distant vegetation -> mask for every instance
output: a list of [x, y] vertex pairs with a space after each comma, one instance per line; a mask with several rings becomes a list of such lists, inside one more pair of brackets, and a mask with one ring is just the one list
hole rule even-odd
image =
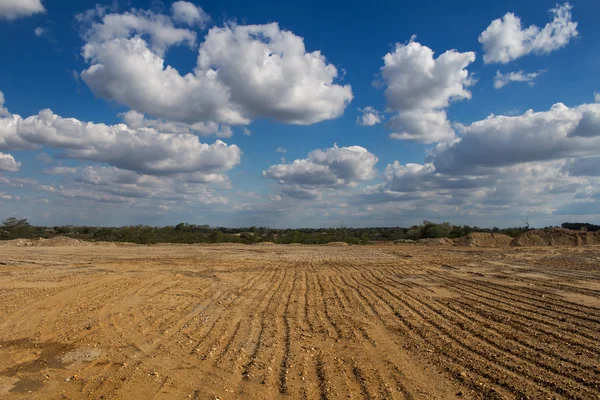
[[560, 227], [567, 229], [583, 231], [595, 232], [600, 231], [600, 225], [596, 225], [588, 223], [563, 223]]
[[[214, 227], [181, 223], [175, 226], [155, 227], [141, 225], [118, 227], [63, 226], [50, 227], [33, 226], [26, 219], [8, 218], [0, 226], [0, 241], [21, 238], [49, 238], [57, 236], [64, 236], [91, 241], [128, 242], [142, 244], [165, 243], [219, 243], [226, 242], [251, 244], [261, 242], [272, 242], [280, 244], [298, 243], [309, 244], [323, 244], [331, 242], [345, 242], [351, 244], [363, 244], [382, 241], [415, 240], [430, 238], [457, 238], [475, 232], [501, 233], [515, 237], [530, 229], [528, 226], [503, 229], [495, 228], [490, 229], [464, 225], [460, 226], [447, 223], [435, 223], [428, 221], [407, 228], [397, 227], [351, 228], [343, 226], [330, 228], [278, 229], [263, 227], [233, 228]], [[596, 231], [600, 230], [600, 226], [587, 223], [563, 223], [562, 228], [581, 230]]]

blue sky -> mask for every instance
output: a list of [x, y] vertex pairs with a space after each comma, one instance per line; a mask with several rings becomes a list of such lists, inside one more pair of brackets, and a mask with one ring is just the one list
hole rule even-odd
[[520, 224], [525, 216], [538, 227], [573, 220], [600, 221], [600, 95], [600, 56], [599, 2], [582, 0], [558, 4], [552, 1], [454, 2], [346, 2], [342, 8], [336, 2], [262, 2], [80, 1], [0, 0], [0, 36], [7, 39], [0, 41], [0, 91], [5, 99], [0, 106], [0, 218], [22, 215], [39, 224], [96, 224], [100, 225], [197, 223], [228, 226], [267, 225], [279, 227], [409, 225], [425, 219], [500, 227]]

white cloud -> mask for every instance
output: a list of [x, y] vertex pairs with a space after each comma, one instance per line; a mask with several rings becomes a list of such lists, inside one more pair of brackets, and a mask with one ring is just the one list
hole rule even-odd
[[[353, 97], [351, 87], [337, 84], [338, 70], [318, 51], [307, 53], [302, 38], [280, 28], [276, 23], [261, 25], [243, 25], [229, 24], [220, 28], [214, 27], [209, 31], [200, 47], [197, 65], [194, 71], [183, 76], [174, 68], [165, 64], [162, 54], [168, 46], [185, 42], [192, 43], [196, 40], [192, 31], [173, 27], [171, 17], [132, 9], [129, 13], [103, 15], [99, 22], [89, 22], [97, 13], [79, 20], [89, 21], [84, 37], [86, 41], [82, 54], [91, 67], [82, 72], [81, 77], [96, 95], [128, 105], [133, 110], [160, 118], [192, 124], [201, 122], [231, 125], [246, 125], [256, 118], [269, 118], [291, 124], [310, 124], [339, 117]], [[151, 37], [148, 42], [139, 35], [145, 33]]]
[[398, 113], [388, 122], [387, 127], [393, 131], [391, 137], [404, 140], [410, 140], [428, 143], [443, 140], [451, 140], [455, 137], [444, 111], [452, 102], [471, 98], [471, 93], [466, 89], [476, 82], [465, 68], [475, 60], [475, 53], [471, 52], [460, 53], [455, 50], [448, 50], [435, 59], [433, 50], [414, 41], [414, 36], [408, 44], [397, 44], [394, 51], [385, 55], [381, 73], [386, 87], [387, 111]]
[[352, 92], [349, 85], [341, 86], [333, 82], [339, 74], [333, 64], [328, 64], [325, 58], [319, 51], [307, 53], [302, 38], [279, 28], [278, 24], [273, 23], [265, 25], [234, 25], [211, 29], [199, 51], [198, 66], [201, 71], [216, 69], [221, 81], [231, 90], [231, 101], [239, 106], [250, 117], [268, 117], [287, 123], [308, 124], [339, 117], [352, 98]]
[[556, 103], [550, 110], [542, 112], [529, 111], [519, 116], [493, 116], [466, 126], [460, 126], [461, 138], [436, 145], [423, 164], [393, 162], [386, 167], [382, 175], [383, 183], [369, 187], [351, 199], [357, 209], [375, 204], [382, 205], [367, 212], [374, 218], [382, 213], [405, 215], [409, 214], [455, 220], [465, 223], [467, 219], [500, 221], [520, 215], [539, 216], [546, 219], [575, 210], [578, 202], [600, 196], [596, 189], [600, 184], [600, 104], [585, 104], [571, 108]]
[[9, 154], [5, 154], [0, 152], [0, 171], [9, 172], [15, 172], [19, 170], [21, 166], [21, 163], [16, 161], [15, 160], [13, 156]]
[[0, 3], [0, 19], [14, 20], [19, 18], [31, 16], [38, 13], [44, 13], [46, 10], [40, 0], [2, 0]]
[[204, 11], [201, 7], [197, 6], [192, 3], [184, 1], [178, 1], [173, 3], [171, 7], [172, 12], [174, 21], [192, 26], [197, 26], [201, 28], [205, 28], [210, 21], [210, 16], [204, 12]]
[[600, 103], [600, 93], [596, 92], [594, 94], [594, 100], [596, 103]]
[[36, 27], [34, 30], [34, 32], [35, 36], [40, 37], [44, 36], [47, 32], [47, 30], [45, 28], [41, 27]]
[[335, 146], [324, 150], [315, 150], [309, 153], [308, 158], [295, 160], [290, 164], [273, 165], [263, 172], [264, 177], [276, 180], [284, 184], [289, 184], [332, 187], [353, 185], [361, 181], [365, 181], [373, 178], [378, 174], [374, 167], [378, 160], [376, 156], [363, 147], [357, 146], [341, 147]]
[[234, 134], [228, 125], [222, 125], [212, 122], [205, 123], [199, 122], [191, 124], [187, 124], [178, 122], [155, 119], [147, 119], [144, 114], [131, 110], [127, 112], [118, 115], [128, 127], [135, 129], [144, 128], [153, 128], [164, 133], [191, 134], [205, 136], [214, 134], [220, 138], [229, 138]]
[[550, 110], [542, 112], [528, 111], [520, 116], [492, 116], [467, 126], [460, 126], [462, 137], [451, 143], [438, 144], [429, 156], [438, 170], [448, 171], [457, 170], [473, 170], [477, 168], [495, 167], [525, 162], [552, 160], [570, 157], [578, 157], [596, 155], [600, 150], [600, 104], [586, 104], [571, 108], [559, 103], [552, 106]]
[[276, 152], [285, 154], [286, 152], [287, 154], [287, 149], [281, 146], [279, 146], [276, 150]]
[[372, 126], [378, 124], [382, 122], [382, 118], [379, 111], [370, 106], [363, 108], [358, 108], [359, 112], [362, 112], [362, 116], [357, 117], [357, 124], [361, 126]]
[[229, 145], [219, 140], [210, 145], [201, 143], [195, 135], [183, 133], [175, 134], [166, 134], [155, 129], [142, 127], [134, 129], [123, 124], [109, 125], [84, 122], [71, 118], [63, 118], [55, 114], [50, 110], [43, 110], [38, 114], [24, 119], [18, 115], [10, 115], [0, 119], [0, 149], [38, 149], [42, 146], [63, 149], [65, 158], [104, 162], [119, 168], [146, 174], [202, 173], [207, 174], [219, 173], [230, 169], [240, 162], [241, 150], [235, 145]]
[[509, 12], [500, 19], [495, 20], [479, 35], [479, 42], [484, 46], [484, 63], [507, 63], [518, 58], [531, 53], [540, 54], [546, 54], [563, 47], [567, 45], [571, 39], [578, 36], [577, 23], [571, 21], [571, 5], [567, 3], [550, 10], [553, 15], [553, 20], [545, 25], [542, 29], [534, 25], [522, 30], [520, 18], [514, 14]]
[[246, 127], [243, 127], [242, 131], [244, 136], [251, 136], [252, 133], [251, 130]]
[[455, 138], [455, 134], [447, 118], [445, 110], [425, 110], [418, 109], [414, 110], [401, 111], [391, 118], [385, 126], [394, 132], [389, 135], [393, 139], [417, 141], [427, 144], [445, 141], [449, 141]]
[[527, 82], [531, 86], [533, 86], [536, 78], [547, 71], [541, 70], [536, 72], [526, 73], [520, 69], [520, 71], [512, 72], [506, 74], [502, 74], [499, 70], [494, 78], [494, 86], [497, 90], [505, 86], [511, 82]]
[[405, 165], [400, 164], [397, 160], [393, 164], [389, 164], [386, 168], [383, 175], [384, 179], [387, 183], [390, 190], [400, 192], [408, 192], [417, 189], [423, 183], [423, 178], [431, 174], [435, 171], [434, 165], [430, 163], [422, 165], [421, 164], [409, 163]]
[[[527, 216], [539, 216], [547, 219], [564, 204], [569, 202], [599, 183], [598, 179], [570, 176], [563, 171], [566, 160], [538, 162], [526, 162], [508, 166], [488, 168], [485, 175], [470, 175], [469, 171], [450, 171], [446, 173], [438, 171], [433, 163], [402, 165], [397, 161], [387, 166], [383, 175], [384, 183], [363, 189], [362, 194], [351, 199], [356, 208], [378, 204], [377, 208], [371, 208], [368, 213], [372, 219], [386, 214], [388, 219], [393, 215], [418, 215], [423, 218], [455, 221], [462, 224], [471, 219], [493, 221], [502, 225], [520, 223], [519, 215]], [[511, 218], [516, 222], [507, 222]]]
[[[88, 15], [80, 14], [75, 18], [84, 25], [84, 38], [87, 43], [83, 51], [84, 55], [93, 50], [85, 48], [96, 46], [116, 40], [147, 35], [153, 51], [158, 55], [162, 57], [164, 53], [171, 45], [187, 44], [191, 47], [196, 46], [196, 33], [190, 29], [176, 27], [170, 16], [159, 14], [149, 11], [133, 9], [122, 14], [112, 13], [105, 14], [106, 10], [102, 9], [99, 11]], [[100, 17], [99, 21], [94, 17]]]
[[451, 101], [457, 101], [471, 98], [471, 94], [466, 88], [475, 83], [465, 68], [475, 60], [475, 53], [471, 52], [460, 53], [455, 50], [449, 50], [434, 59], [434, 53], [432, 49], [412, 40], [407, 44], [397, 44], [394, 52], [384, 55], [384, 65], [381, 70], [384, 79], [387, 86], [385, 93], [388, 102], [387, 107], [390, 111], [420, 109], [439, 109], [448, 107]]

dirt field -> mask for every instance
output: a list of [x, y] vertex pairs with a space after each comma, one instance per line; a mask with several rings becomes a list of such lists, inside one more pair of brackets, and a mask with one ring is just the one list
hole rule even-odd
[[539, 399], [563, 398], [600, 399], [600, 247], [479, 249], [401, 245], [375, 246], [138, 246], [96, 245], [83, 247], [0, 247], [0, 398], [63, 399], [91, 398], [166, 399], [373, 399], [520, 398]]

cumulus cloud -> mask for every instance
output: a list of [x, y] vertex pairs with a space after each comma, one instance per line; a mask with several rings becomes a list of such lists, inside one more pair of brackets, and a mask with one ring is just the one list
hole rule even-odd
[[409, 163], [405, 165], [400, 164], [397, 160], [393, 164], [389, 164], [386, 168], [383, 175], [385, 180], [388, 184], [388, 188], [393, 191], [402, 192], [412, 191], [418, 189], [424, 178], [431, 174], [436, 170], [432, 163], [428, 163], [423, 165], [414, 163]]
[[120, 39], [126, 39], [134, 37], [148, 36], [153, 51], [161, 57], [169, 47], [175, 45], [186, 44], [193, 48], [196, 44], [196, 33], [191, 30], [175, 26], [173, 19], [169, 15], [157, 14], [151, 11], [132, 9], [121, 14], [115, 13], [106, 13], [107, 9], [99, 8], [95, 13], [79, 14], [76, 18], [84, 27], [83, 36], [87, 43], [83, 51], [84, 55], [92, 50], [86, 48]]
[[596, 92], [594, 94], [594, 100], [596, 103], [600, 103], [600, 93]]
[[119, 114], [119, 116], [127, 126], [134, 129], [147, 128], [152, 128], [165, 133], [192, 134], [203, 136], [214, 134], [220, 138], [227, 138], [232, 137], [233, 133], [230, 127], [226, 125], [222, 125], [212, 122], [203, 123], [199, 122], [191, 124], [155, 119], [146, 118], [144, 114], [131, 110], [127, 112]]
[[[573, 199], [591, 185], [595, 185], [599, 181], [591, 181], [587, 178], [570, 176], [563, 171], [564, 159], [555, 161], [529, 162], [487, 169], [485, 174], [472, 175], [467, 171], [455, 171], [439, 172], [433, 163], [403, 165], [398, 162], [388, 165], [383, 175], [384, 183], [367, 188], [353, 200], [358, 204], [387, 204], [401, 207], [403, 213], [417, 213], [427, 219], [434, 215], [440, 218], [457, 218], [462, 222], [469, 218], [484, 219], [508, 216], [513, 218], [517, 215], [551, 215], [560, 205]], [[388, 206], [382, 206], [377, 209], [386, 212], [392, 212]]]
[[475, 53], [469, 52], [461, 53], [455, 50], [448, 50], [435, 59], [433, 50], [415, 41], [414, 36], [408, 44], [397, 44], [393, 52], [386, 54], [381, 72], [384, 83], [387, 102], [387, 111], [398, 113], [387, 123], [386, 127], [394, 132], [390, 135], [394, 138], [428, 143], [454, 139], [454, 133], [446, 117], [445, 109], [453, 102], [471, 98], [471, 93], [467, 88], [476, 82], [466, 69], [475, 59]]
[[414, 41], [414, 37], [408, 44], [397, 44], [394, 51], [384, 56], [384, 65], [381, 71], [387, 87], [385, 93], [388, 102], [387, 107], [391, 110], [430, 109], [438, 109], [448, 107], [450, 102], [471, 98], [471, 94], [466, 88], [475, 83], [465, 68], [475, 60], [475, 53], [471, 52], [460, 53], [455, 50], [448, 50], [435, 59], [433, 50]]
[[20, 18], [27, 17], [40, 13], [44, 13], [46, 10], [41, 1], [42, 0], [2, 0], [0, 3], [0, 19], [13, 20]]
[[427, 144], [451, 140], [455, 138], [455, 134], [447, 118], [445, 110], [428, 110], [416, 109], [412, 110], [400, 111], [390, 119], [386, 125], [388, 129], [392, 130], [390, 137], [394, 139], [416, 141]]
[[351, 186], [361, 181], [365, 181], [373, 178], [378, 174], [375, 168], [378, 158], [363, 147], [357, 146], [341, 147], [335, 146], [324, 150], [315, 150], [309, 153], [308, 158], [295, 160], [290, 164], [273, 165], [263, 172], [264, 177], [276, 180], [283, 184], [291, 184], [315, 186]]
[[379, 111], [370, 106], [365, 107], [357, 109], [363, 114], [357, 118], [357, 124], [361, 126], [372, 126], [378, 124], [382, 122], [382, 118]]
[[15, 172], [19, 170], [21, 166], [21, 163], [16, 161], [13, 156], [9, 154], [5, 154], [0, 152], [0, 171], [9, 172]]
[[205, 28], [210, 21], [210, 16], [204, 12], [204, 11], [201, 7], [197, 6], [192, 3], [184, 1], [178, 1], [173, 3], [171, 7], [172, 12], [174, 21], [185, 24], [191, 26], [197, 26], [201, 28]]
[[505, 86], [511, 82], [525, 82], [532, 86], [535, 84], [535, 79], [545, 72], [545, 70], [541, 70], [536, 72], [527, 73], [521, 70], [520, 71], [512, 72], [504, 74], [499, 71], [498, 70], [494, 79], [494, 86], [497, 90]]
[[75, 159], [102, 162], [127, 170], [148, 174], [202, 173], [206, 174], [219, 173], [230, 169], [240, 162], [241, 150], [235, 145], [228, 145], [220, 140], [210, 145], [201, 143], [197, 136], [185, 133], [173, 134], [164, 133], [152, 128], [142, 127], [135, 129], [122, 124], [110, 125], [84, 122], [71, 118], [63, 118], [47, 109], [27, 118], [14, 114], [0, 119], [0, 149], [38, 149], [44, 146], [64, 150], [63, 157]]
[[439, 143], [430, 151], [424, 164], [396, 162], [387, 165], [382, 175], [383, 183], [368, 187], [351, 200], [358, 207], [382, 204], [370, 212], [414, 213], [427, 218], [431, 215], [464, 219], [498, 218], [515, 214], [549, 216], [562, 213], [577, 199], [589, 199], [594, 197], [600, 184], [600, 118], [600, 104], [585, 104], [571, 108], [558, 103], [546, 111], [540, 112], [529, 111], [519, 116], [495, 116], [460, 127], [461, 137], [451, 142]]
[[554, 18], [541, 29], [534, 24], [523, 30], [521, 26], [521, 19], [514, 14], [509, 12], [502, 17], [493, 21], [479, 36], [479, 42], [484, 46], [484, 63], [506, 63], [531, 53], [538, 54], [546, 54], [566, 46], [571, 39], [578, 36], [577, 23], [572, 21], [571, 11], [572, 7], [568, 2], [550, 10]]
[[284, 154], [287, 153], [287, 149], [281, 146], [279, 146], [276, 150], [276, 152]]
[[96, 95], [128, 105], [133, 110], [163, 119], [187, 123], [211, 123], [231, 125], [246, 125], [256, 118], [268, 118], [291, 124], [310, 124], [339, 117], [353, 97], [350, 86], [337, 84], [338, 71], [319, 51], [307, 52], [302, 38], [288, 31], [281, 30], [277, 23], [261, 25], [243, 25], [231, 24], [210, 29], [199, 49], [196, 69], [183, 76], [174, 68], [166, 64], [162, 54], [171, 45], [185, 43], [192, 45], [195, 41], [195, 32], [172, 25], [182, 19], [138, 10], [121, 14], [92, 13], [79, 19], [87, 22], [84, 37], [83, 57], [91, 66], [82, 72], [81, 77]]
[[492, 116], [467, 126], [461, 125], [459, 129], [463, 137], [452, 142], [437, 145], [429, 156], [438, 170], [468, 169], [500, 166], [532, 161], [539, 161], [596, 155], [600, 150], [600, 104], [586, 104], [571, 108], [559, 103], [552, 106], [548, 111], [540, 112], [528, 111], [520, 116]]

